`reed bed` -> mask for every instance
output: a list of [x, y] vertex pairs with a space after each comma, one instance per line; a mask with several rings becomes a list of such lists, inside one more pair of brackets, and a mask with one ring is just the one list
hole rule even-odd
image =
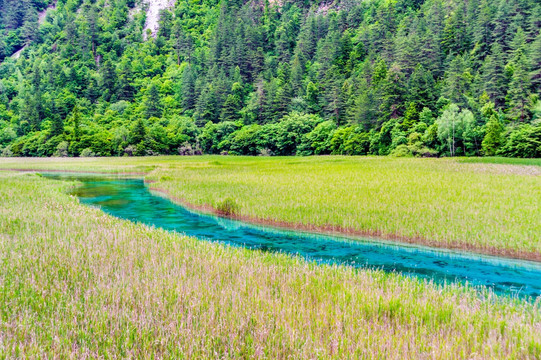
[[239, 215], [249, 219], [261, 219], [314, 230], [325, 229], [378, 236], [442, 247], [464, 249], [499, 255], [511, 256], [541, 260], [541, 166], [476, 163], [462, 163], [448, 159], [411, 159], [325, 157], [320, 158], [283, 158], [279, 159], [229, 158], [202, 159], [197, 162], [181, 162], [156, 169], [147, 178], [158, 182], [151, 186], [166, 190], [174, 197], [196, 205], [208, 205], [215, 207], [224, 199], [231, 199], [238, 205]]
[[541, 356], [541, 304], [497, 297], [490, 293], [456, 285], [441, 287], [415, 279], [371, 270], [361, 271], [339, 266], [321, 266], [288, 256], [228, 247], [184, 237], [161, 230], [113, 218], [96, 209], [80, 205], [77, 199], [64, 193], [71, 184], [46, 179], [30, 174], [0, 173], [0, 358], [273, 358], [377, 358], [400, 359], [510, 358], [535, 359]]
[[286, 225], [315, 231], [324, 230], [337, 231], [360, 235], [373, 235], [390, 239], [441, 247], [462, 249], [541, 261], [541, 167], [536, 159], [512, 160], [502, 158], [470, 159], [400, 159], [385, 157], [287, 157], [277, 158], [206, 156], [200, 157], [171, 157], [75, 159], [0, 159], [0, 168], [53, 169], [58, 170], [115, 172], [119, 173], [144, 172], [147, 180], [154, 182], [152, 187], [164, 190], [173, 198], [206, 209], [218, 209], [225, 200], [235, 206], [237, 216], [250, 220]]

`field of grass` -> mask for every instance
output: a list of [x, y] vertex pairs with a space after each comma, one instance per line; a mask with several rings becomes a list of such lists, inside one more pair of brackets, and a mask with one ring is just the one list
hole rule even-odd
[[541, 260], [541, 166], [486, 163], [467, 163], [451, 159], [401, 159], [374, 157], [300, 157], [270, 158], [205, 156], [197, 157], [116, 158], [112, 159], [62, 159], [0, 160], [0, 168], [28, 168], [130, 172], [147, 171], [146, 180], [156, 181], [151, 186], [167, 191], [174, 198], [196, 206], [216, 209], [226, 199], [237, 205], [238, 215], [248, 220], [272, 222], [310, 230], [334, 230], [360, 235], [371, 235], [440, 247], [464, 249], [493, 254]]
[[500, 164], [524, 165], [541, 166], [541, 158], [517, 158], [495, 157], [467, 157], [459, 159], [460, 162], [469, 163], [479, 163]]
[[[80, 205], [76, 198], [65, 194], [69, 183], [59, 182], [28, 174], [3, 172], [0, 178], [0, 358], [267, 358], [435, 358], [539, 358], [541, 354], [541, 305], [501, 298], [454, 285], [442, 288], [417, 280], [375, 271], [358, 271], [344, 267], [319, 266], [288, 256], [234, 248], [196, 240], [114, 218], [96, 209]], [[203, 169], [208, 166], [194, 162], [193, 167]], [[176, 169], [187, 174], [196, 170]]]

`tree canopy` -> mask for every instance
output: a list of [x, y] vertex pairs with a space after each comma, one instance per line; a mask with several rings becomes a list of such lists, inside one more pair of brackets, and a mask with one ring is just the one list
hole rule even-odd
[[[0, 154], [4, 156], [46, 156], [192, 154], [200, 152], [256, 155], [369, 154], [408, 156], [500, 155], [526, 157], [541, 156], [541, 3], [535, 0], [367, 0], [313, 1], [285, 0], [278, 2], [261, 1], [178, 0], [172, 8], [162, 10], [156, 36], [143, 36], [146, 14], [141, 0], [60, 0], [46, 14], [41, 12], [54, 3], [47, 0], [0, 0]], [[18, 58], [11, 56], [26, 45]]]

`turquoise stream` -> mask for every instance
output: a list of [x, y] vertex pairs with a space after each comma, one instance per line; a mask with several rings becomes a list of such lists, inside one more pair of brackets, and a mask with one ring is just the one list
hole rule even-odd
[[541, 263], [478, 255], [469, 253], [441, 250], [418, 246], [411, 246], [365, 239], [350, 240], [339, 237], [291, 231], [253, 225], [210, 215], [196, 213], [151, 192], [145, 185], [142, 179], [133, 179], [71, 174], [44, 174], [48, 177], [79, 181], [83, 184], [72, 192], [79, 198], [81, 203], [98, 207], [105, 212], [114, 216], [184, 234], [201, 239], [266, 251], [280, 252], [297, 255], [320, 263], [339, 264], [357, 267], [375, 268], [427, 279], [440, 283], [461, 282], [476, 286], [486, 286], [492, 288], [496, 293], [521, 297], [541, 297]]

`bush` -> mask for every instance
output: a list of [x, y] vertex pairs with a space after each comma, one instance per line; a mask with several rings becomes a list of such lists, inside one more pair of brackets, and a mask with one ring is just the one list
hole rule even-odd
[[413, 155], [408, 146], [406, 145], [398, 145], [390, 154], [390, 156], [397, 157], [412, 157]]
[[527, 124], [519, 126], [511, 130], [505, 137], [507, 140], [502, 148], [500, 149], [499, 154], [512, 157], [532, 158], [541, 157], [541, 123]]
[[63, 141], [59, 143], [56, 150], [54, 154], [55, 157], [66, 157], [68, 156], [68, 152], [69, 144], [67, 141]]
[[348, 127], [336, 129], [333, 134], [330, 143], [332, 154], [337, 155], [364, 155], [368, 154], [370, 143], [370, 137], [368, 133], [362, 131], [361, 127]]
[[11, 147], [8, 146], [1, 151], [0, 156], [1, 157], [13, 157], [14, 155], [13, 150], [12, 152]]
[[222, 215], [229, 216], [231, 216], [237, 214], [239, 209], [239, 205], [231, 198], [229, 197], [219, 202], [216, 207], [218, 213]]
[[319, 123], [323, 122], [323, 119], [317, 115], [292, 112], [281, 119], [279, 123], [276, 124], [276, 134], [274, 138], [276, 146], [275, 154], [284, 156], [291, 155], [296, 155], [302, 146], [302, 141], [305, 135], [312, 131]]
[[90, 148], [86, 148], [84, 149], [83, 149], [80, 155], [80, 157], [95, 157], [96, 155]]
[[188, 142], [183, 143], [178, 149], [178, 151], [179, 155], [184, 156], [202, 155], [202, 151], [199, 145], [197, 143], [194, 147]]

